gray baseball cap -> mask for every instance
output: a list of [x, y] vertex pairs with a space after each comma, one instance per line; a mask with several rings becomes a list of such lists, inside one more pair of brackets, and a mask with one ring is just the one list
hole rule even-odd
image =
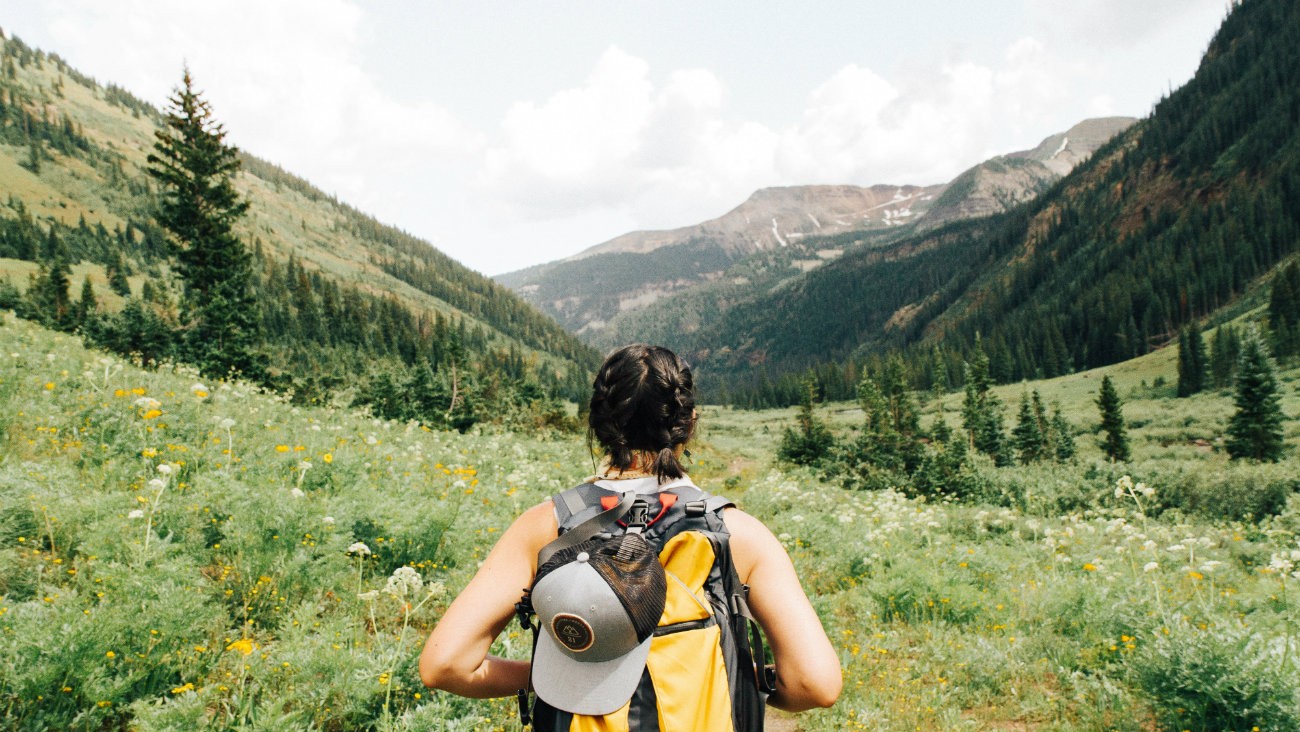
[[645, 537], [635, 533], [616, 538], [589, 541], [558, 553], [539, 569], [530, 596], [541, 627], [532, 661], [531, 683], [539, 698], [557, 709], [585, 715], [611, 714], [629, 701], [643, 675], [655, 628], [663, 611], [667, 587], [662, 567]]

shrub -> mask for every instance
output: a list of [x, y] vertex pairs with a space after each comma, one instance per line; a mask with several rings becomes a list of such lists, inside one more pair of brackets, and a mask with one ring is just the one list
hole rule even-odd
[[1161, 730], [1190, 730], [1194, 732], [1217, 732], [1227, 730], [1300, 730], [1300, 684], [1293, 670], [1282, 662], [1286, 643], [1265, 643], [1247, 627], [1238, 625], [1201, 629], [1181, 624], [1166, 633], [1158, 633], [1130, 663], [1129, 669], [1133, 682], [1148, 694]]

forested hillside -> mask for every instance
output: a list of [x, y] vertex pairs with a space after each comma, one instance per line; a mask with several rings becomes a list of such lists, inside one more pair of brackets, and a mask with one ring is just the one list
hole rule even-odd
[[[819, 364], [828, 377], [857, 368], [828, 365], [894, 350], [907, 351], [917, 386], [955, 384], [979, 333], [990, 356], [992, 374], [1002, 382], [1119, 362], [1171, 342], [1184, 325], [1200, 321], [1231, 302], [1300, 246], [1300, 6], [1279, 0], [1255, 0], [1236, 5], [1215, 37], [1194, 78], [1158, 104], [1152, 114], [1099, 150], [1091, 159], [1039, 198], [1007, 213], [908, 238], [874, 251], [857, 251], [766, 294], [736, 305], [722, 318], [683, 335], [675, 343], [746, 401], [786, 400], [794, 394], [792, 374]], [[750, 368], [762, 368], [770, 381], [755, 391]]]
[[[455, 262], [422, 240], [379, 222], [277, 167], [241, 152], [242, 170], [233, 182], [250, 209], [236, 224], [236, 233], [254, 255], [254, 293], [269, 367], [264, 382], [301, 400], [327, 398], [343, 389], [345, 396], [370, 403], [383, 414], [461, 425], [558, 397], [577, 397], [596, 357], [594, 352], [505, 288]], [[177, 249], [156, 219], [159, 189], [145, 171], [162, 113], [116, 86], [103, 86], [55, 56], [8, 37], [0, 42], [0, 263], [0, 306], [58, 329], [79, 332], [97, 344], [148, 362], [175, 357], [180, 291], [173, 259]], [[422, 405], [412, 400], [417, 391], [430, 395]]]

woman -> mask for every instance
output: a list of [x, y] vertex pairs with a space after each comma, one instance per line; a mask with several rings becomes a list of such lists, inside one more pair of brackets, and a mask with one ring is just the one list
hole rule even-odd
[[[690, 368], [668, 349], [635, 343], [607, 356], [594, 381], [588, 425], [605, 454], [599, 473], [588, 480], [603, 489], [654, 496], [677, 487], [693, 485], [680, 462], [696, 421]], [[510, 696], [529, 687], [530, 663], [488, 656], [490, 644], [512, 619], [523, 588], [533, 585], [538, 551], [558, 537], [557, 510], [550, 499], [524, 512], [505, 532], [468, 585], [453, 602], [428, 639], [418, 665], [425, 685], [473, 698]], [[786, 550], [762, 523], [738, 509], [728, 508], [721, 513], [730, 537], [731, 553], [739, 580], [749, 586], [748, 606], [763, 630], [774, 654], [777, 681], [768, 704], [791, 712], [832, 705], [843, 685], [838, 658], [800, 584]]]

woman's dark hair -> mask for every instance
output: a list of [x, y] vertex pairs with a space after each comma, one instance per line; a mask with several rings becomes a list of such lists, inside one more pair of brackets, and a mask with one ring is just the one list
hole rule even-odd
[[592, 435], [609, 456], [611, 467], [622, 470], [632, 467], [635, 452], [649, 453], [654, 459], [649, 469], [662, 481], [684, 476], [685, 472], [678, 458], [677, 449], [690, 438], [695, 422], [695, 403], [691, 370], [685, 362], [668, 349], [644, 344], [632, 344], [616, 350], [605, 359], [594, 380], [588, 420]]

